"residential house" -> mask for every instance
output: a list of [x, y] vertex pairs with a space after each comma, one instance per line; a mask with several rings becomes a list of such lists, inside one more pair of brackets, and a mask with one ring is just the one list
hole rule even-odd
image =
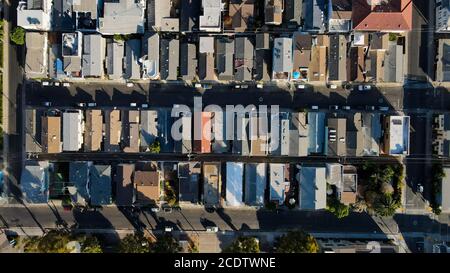
[[225, 81], [229, 80], [233, 80], [234, 76], [234, 60], [235, 40], [227, 37], [219, 37], [215, 39], [215, 54], [216, 52], [215, 64], [219, 80], [223, 80]]
[[266, 177], [267, 167], [266, 163], [249, 163], [245, 165], [245, 204], [252, 206], [264, 206], [264, 198], [266, 186]]
[[175, 5], [176, 1], [158, 0], [147, 0], [147, 19], [148, 29], [153, 31], [172, 32], [178, 32], [180, 29], [180, 20], [177, 16], [176, 11], [178, 7]]
[[385, 153], [390, 155], [397, 156], [405, 156], [409, 155], [410, 143], [410, 116], [386, 116], [384, 120], [384, 149]]
[[330, 42], [328, 62], [329, 63], [328, 68], [328, 81], [347, 81], [347, 38], [343, 35], [335, 34], [330, 36]]
[[162, 80], [178, 80], [178, 71], [180, 64], [179, 62], [180, 60], [179, 56], [180, 44], [178, 39], [169, 39], [165, 38], [161, 39], [160, 58], [160, 76]]
[[201, 8], [201, 0], [184, 0], [186, 1], [181, 1], [180, 16], [180, 31], [183, 32], [188, 32], [195, 31], [199, 30], [199, 19]]
[[222, 23], [221, 19], [222, 15], [223, 5], [221, 0], [202, 0], [202, 14], [199, 18], [199, 28], [201, 31], [214, 32], [220, 32], [222, 29]]
[[106, 59], [106, 68], [107, 74], [109, 79], [113, 80], [117, 80], [123, 78], [124, 72], [124, 63], [125, 45], [124, 41], [118, 40], [109, 39], [107, 44], [106, 51], [107, 56]]
[[446, 32], [450, 31], [450, 25], [449, 27], [450, 17], [450, 2], [446, 0], [436, 0], [436, 4], [435, 5], [436, 11], [435, 15], [436, 21], [435, 23], [436, 27], [436, 32], [440, 33], [441, 32]]
[[221, 169], [221, 164], [219, 163], [208, 162], [203, 164], [203, 202], [206, 207], [215, 206], [220, 205], [221, 201], [221, 190], [222, 186]]
[[340, 193], [340, 202], [346, 205], [350, 205], [356, 203], [357, 199], [357, 191], [358, 179], [357, 170], [355, 166], [347, 165], [345, 165], [343, 169], [343, 186]]
[[[74, 0], [76, 1], [69, 1], [72, 2], [72, 10], [75, 15], [76, 20], [75, 24], [75, 28], [84, 31], [96, 31], [98, 20], [98, 0]], [[65, 2], [67, 1], [62, 1]]]
[[296, 28], [301, 25], [302, 14], [303, 10], [303, 1], [291, 0], [284, 0], [284, 6], [285, 8], [283, 16], [283, 22], [287, 23], [289, 27]]
[[255, 56], [255, 60], [254, 79], [258, 81], [269, 81], [271, 76], [272, 58], [272, 50], [270, 44], [270, 37], [269, 33], [257, 33], [256, 35]]
[[101, 35], [97, 34], [92, 34], [90, 35], [84, 35], [83, 38], [84, 39], [83, 44], [82, 67], [82, 75], [85, 77], [103, 77], [104, 73], [105, 51], [106, 44], [105, 40]]
[[136, 195], [136, 203], [140, 205], [159, 204], [161, 193], [160, 185], [161, 177], [160, 171], [157, 168], [154, 163], [147, 163], [140, 169], [136, 169], [134, 175], [134, 183]]
[[108, 205], [112, 203], [112, 195], [111, 172], [111, 165], [97, 165], [95, 164], [90, 166], [89, 174], [90, 176], [89, 180], [90, 206], [97, 206]]
[[350, 81], [359, 82], [364, 82], [366, 77], [365, 62], [365, 51], [364, 47], [360, 46], [356, 46], [358, 47], [350, 47], [349, 57], [348, 62], [349, 60], [348, 78]]
[[353, 1], [352, 12], [353, 29], [360, 31], [370, 31], [393, 32], [400, 32], [412, 30], [412, 24], [413, 4], [411, 0], [393, 0], [389, 1]]
[[310, 167], [302, 166], [300, 170], [299, 202], [300, 209], [311, 210], [318, 210], [326, 208], [326, 200], [327, 196], [326, 192], [327, 188], [326, 173], [326, 167]]
[[130, 39], [125, 42], [125, 61], [124, 66], [125, 70], [124, 79], [139, 80], [141, 77], [141, 67], [139, 61], [139, 60], [141, 56], [141, 41], [137, 39]]
[[352, 29], [352, 0], [331, 0], [332, 11], [328, 13], [329, 17], [328, 22], [328, 31], [331, 33], [339, 32], [337, 33], [349, 33]]
[[82, 61], [82, 36], [81, 32], [76, 32], [74, 33], [62, 33], [62, 49], [63, 65], [63, 69], [65, 73], [68, 77], [81, 77]]
[[121, 135], [122, 136], [121, 143], [123, 147], [124, 152], [131, 153], [136, 153], [140, 151], [139, 140], [139, 134], [140, 130], [139, 125], [139, 110], [129, 110], [127, 111], [123, 111], [122, 116], [122, 129], [123, 131]]
[[201, 170], [201, 162], [179, 162], [178, 165], [179, 192], [179, 199], [181, 204], [187, 203], [191, 203], [196, 204], [199, 202], [199, 193]]
[[41, 121], [42, 130], [41, 138], [42, 144], [42, 153], [59, 153], [62, 151], [61, 138], [61, 116], [52, 116], [46, 115], [42, 117], [42, 123]]
[[[327, 81], [327, 46], [321, 45], [316, 45], [312, 47], [311, 57], [311, 61], [308, 69], [308, 73], [309, 81], [318, 81], [323, 82]], [[321, 36], [324, 37], [324, 35]]]
[[133, 203], [134, 195], [133, 176], [134, 168], [135, 168], [134, 164], [118, 164], [116, 168], [116, 173], [114, 177], [115, 182], [116, 186], [116, 195], [115, 204], [118, 206], [131, 206]]
[[327, 21], [330, 16], [329, 12], [330, 0], [306, 0], [303, 7], [304, 23], [303, 29], [310, 32], [321, 33], [325, 32], [327, 25]]
[[281, 25], [283, 16], [284, 6], [284, 0], [265, 0], [265, 24], [270, 25]]
[[199, 76], [200, 80], [211, 81], [215, 80], [216, 78], [214, 67], [215, 62], [214, 51], [215, 53], [214, 46], [214, 37], [207, 37], [201, 36], [199, 43]]
[[352, 156], [378, 156], [380, 149], [380, 142], [382, 135], [382, 131], [381, 118], [379, 113], [368, 113], [370, 112], [361, 113], [357, 113], [351, 114], [347, 120], [347, 135], [346, 139], [347, 147], [347, 155]]
[[234, 63], [235, 71], [235, 75], [234, 79], [238, 81], [250, 81], [253, 79], [252, 74], [253, 76], [254, 56], [254, 46], [249, 36], [243, 37], [235, 37], [235, 52], [234, 56], [235, 58]]
[[269, 200], [276, 203], [277, 205], [281, 205], [285, 202], [286, 196], [290, 188], [290, 168], [289, 164], [285, 164], [271, 163], [269, 166], [270, 177], [270, 181], [269, 188], [270, 186], [269, 196]]
[[89, 152], [100, 151], [102, 147], [103, 137], [103, 116], [101, 110], [86, 110], [85, 118], [86, 120], [85, 124], [84, 137], [84, 151]]
[[67, 187], [71, 197], [72, 203], [83, 206], [86, 206], [89, 202], [90, 197], [89, 192], [89, 186], [90, 176], [89, 172], [92, 162], [73, 161], [69, 163], [69, 183], [71, 186]]
[[[177, 152], [179, 152], [185, 154], [189, 154], [193, 152], [192, 141], [192, 114], [190, 113], [182, 113], [181, 120], [181, 139], [177, 141], [176, 146], [177, 144]], [[201, 149], [201, 147], [197, 147], [194, 142], [194, 149]]]
[[311, 62], [312, 37], [309, 33], [295, 32], [293, 36], [293, 41], [294, 45], [293, 50], [293, 73], [292, 73], [294, 80], [299, 80], [306, 81], [310, 78], [308, 77], [309, 71], [309, 66]]
[[268, 120], [267, 113], [259, 112], [259, 118], [256, 114], [251, 114], [250, 119], [249, 138], [251, 142], [250, 151], [251, 156], [266, 156], [269, 152], [269, 137]]
[[120, 152], [120, 143], [122, 131], [121, 113], [120, 110], [105, 110], [105, 137], [104, 152]]
[[404, 62], [403, 45], [394, 44], [389, 45], [389, 50], [385, 53], [384, 68], [385, 75], [384, 76], [384, 82], [403, 82], [405, 76], [404, 73], [404, 67], [403, 69]]
[[227, 162], [226, 165], [226, 195], [225, 197], [227, 206], [234, 207], [244, 206], [243, 199], [243, 189], [244, 187], [243, 183], [244, 167], [243, 163]]
[[346, 132], [347, 134], [346, 121], [348, 121], [344, 118], [328, 118], [327, 135], [328, 136], [327, 143], [327, 156], [346, 156]]
[[144, 33], [145, 27], [144, 27], [146, 3], [146, 0], [118, 0], [113, 2], [109, 1], [103, 3], [103, 16], [99, 17], [98, 28], [98, 32], [104, 35], [123, 34], [140, 34]]
[[181, 58], [180, 63], [180, 74], [183, 80], [186, 81], [192, 81], [196, 79], [196, 74], [198, 64], [197, 55], [197, 47], [195, 43], [190, 43], [184, 42], [181, 45], [180, 51], [181, 49], [180, 58]]
[[443, 171], [445, 175], [442, 179], [441, 186], [441, 192], [438, 197], [438, 204], [440, 205], [442, 212], [446, 213], [450, 211], [450, 168], [444, 166]]
[[[233, 122], [229, 122], [226, 126], [234, 126], [236, 123], [235, 131], [232, 130], [232, 128], [226, 128], [227, 132], [234, 132], [234, 136], [232, 143], [232, 152], [244, 156], [246, 156], [250, 154], [249, 136], [248, 133], [249, 117], [242, 113], [226, 112], [227, 120], [233, 120]], [[234, 119], [236, 121], [234, 124]]]
[[28, 78], [46, 78], [48, 75], [48, 34], [45, 32], [25, 32], [25, 38], [26, 52], [24, 69], [25, 73]]
[[229, 146], [230, 144], [226, 137], [226, 117], [224, 113], [225, 112], [212, 112], [212, 122], [213, 126], [212, 130], [213, 130], [214, 137], [212, 141], [212, 149], [213, 153], [225, 153], [229, 151]]
[[295, 112], [291, 114], [291, 124], [289, 132], [289, 156], [298, 156], [302, 157], [308, 155], [308, 147], [309, 143], [308, 136], [309, 126], [306, 121], [307, 115], [305, 112]]
[[285, 80], [290, 81], [293, 66], [292, 53], [292, 38], [277, 38], [274, 40], [273, 51], [273, 63], [272, 80]]
[[52, 8], [53, 0], [22, 0], [18, 2], [17, 11], [17, 25], [27, 30], [50, 31], [52, 26], [51, 16], [52, 12]]
[[34, 204], [46, 204], [49, 199], [49, 161], [26, 161], [24, 168], [21, 173], [20, 186], [22, 193], [24, 202]]
[[436, 81], [441, 82], [449, 82], [450, 80], [450, 39], [439, 39], [438, 42], [437, 57], [436, 64], [437, 62], [436, 69]]
[[25, 131], [25, 153], [37, 153], [42, 152], [42, 141], [41, 137], [42, 133], [42, 114], [39, 110], [35, 109], [25, 109], [24, 127]]
[[234, 30], [234, 32], [243, 32], [247, 30], [253, 30], [255, 21], [255, 0], [231, 0], [229, 6], [228, 15], [230, 22], [226, 22], [226, 28]]
[[82, 147], [83, 143], [84, 123], [83, 115], [81, 110], [70, 110], [72, 111], [67, 111], [63, 113], [63, 151], [79, 151]]
[[[194, 131], [194, 149], [193, 149], [195, 153], [211, 153], [211, 149], [212, 129], [212, 113], [210, 112], [202, 112], [201, 115], [201, 125], [199, 126], [195, 126], [194, 124], [194, 130], [201, 130], [198, 135], [201, 139], [198, 139]], [[195, 125], [195, 121], [194, 119], [194, 123]]]
[[432, 131], [433, 139], [432, 141], [433, 145], [433, 154], [442, 157], [450, 157], [450, 116], [447, 114], [438, 114], [433, 116], [433, 125], [432, 123], [433, 133]]
[[309, 145], [308, 146], [308, 155], [315, 154], [324, 154], [325, 136], [325, 112], [308, 112], [307, 117], [309, 127], [308, 134]]
[[140, 141], [141, 151], [147, 151], [150, 145], [152, 145], [158, 138], [158, 111], [154, 110], [140, 110], [140, 122], [141, 126], [140, 133]]
[[155, 80], [159, 78], [160, 72], [160, 38], [158, 33], [148, 33], [143, 37], [142, 44], [142, 51], [144, 55], [139, 61], [142, 63], [142, 70], [143, 78], [146, 79]]

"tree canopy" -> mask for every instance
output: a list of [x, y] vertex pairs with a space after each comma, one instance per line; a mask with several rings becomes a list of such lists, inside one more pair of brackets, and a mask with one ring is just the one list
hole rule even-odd
[[98, 240], [96, 237], [89, 235], [73, 235], [68, 232], [55, 230], [53, 230], [40, 237], [31, 237], [24, 239], [22, 243], [23, 245], [24, 252], [35, 253], [71, 253], [74, 249], [67, 244], [72, 241], [76, 241], [80, 244], [81, 248], [81, 253], [102, 253], [102, 249]]
[[150, 243], [148, 239], [143, 236], [139, 234], [135, 234], [133, 235], [129, 234], [124, 237], [120, 242], [118, 248], [118, 252], [123, 253], [149, 253], [150, 251]]
[[11, 41], [17, 45], [24, 45], [25, 43], [25, 30], [21, 27], [15, 27], [13, 31], [11, 32], [10, 37]]
[[259, 243], [257, 239], [253, 237], [239, 237], [228, 247], [223, 251], [226, 253], [258, 253], [260, 252], [260, 248]]
[[291, 231], [284, 235], [279, 238], [276, 247], [276, 252], [281, 253], [317, 253], [320, 249], [318, 244], [315, 238], [309, 234], [300, 230], [295, 231]]
[[151, 246], [151, 252], [156, 253], [176, 253], [180, 252], [181, 249], [177, 240], [171, 236], [169, 235], [166, 235], [159, 237], [155, 243]]

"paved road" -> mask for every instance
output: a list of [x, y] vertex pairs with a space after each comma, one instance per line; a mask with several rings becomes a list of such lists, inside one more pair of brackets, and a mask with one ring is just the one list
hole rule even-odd
[[79, 152], [77, 153], [69, 152], [54, 154], [36, 154], [30, 155], [29, 159], [57, 161], [84, 161], [88, 160], [97, 161], [137, 161], [141, 160], [146, 161], [156, 160], [161, 161], [186, 161], [217, 162], [259, 162], [282, 163], [335, 163], [339, 162], [343, 164], [363, 164], [369, 160], [379, 164], [397, 163], [399, 159], [395, 157], [386, 156], [376, 157], [340, 157], [318, 156], [297, 157], [279, 156], [270, 155], [264, 156], [242, 156], [234, 154], [191, 154], [189, 157], [187, 154], [165, 153], [158, 154], [146, 153], [113, 153], [97, 152], [93, 153]]
[[246, 105], [278, 105], [282, 107], [294, 109], [309, 108], [314, 104], [323, 109], [328, 109], [330, 105], [346, 105], [365, 110], [365, 106], [376, 106], [391, 107], [395, 109], [401, 109], [403, 100], [403, 90], [402, 86], [392, 87], [381, 87], [368, 91], [350, 91], [341, 88], [334, 90], [324, 87], [316, 87], [308, 86], [304, 89], [290, 89], [286, 87], [269, 85], [261, 89], [251, 86], [247, 89], [237, 89], [231, 86], [215, 85], [213, 89], [201, 90], [192, 87], [181, 85], [136, 84], [133, 88], [128, 87], [124, 84], [73, 84], [68, 88], [60, 86], [43, 87], [38, 83], [31, 83], [27, 86], [26, 99], [27, 106], [42, 106], [44, 102], [51, 102], [54, 107], [76, 107], [78, 103], [96, 102], [98, 107], [129, 107], [130, 103], [147, 104], [151, 107], [171, 107], [175, 104], [185, 104], [189, 106], [193, 106], [193, 97], [202, 96], [203, 105], [216, 104], [221, 106], [241, 104]]
[[[22, 163], [23, 144], [22, 137], [22, 115], [23, 111], [22, 88], [21, 84], [23, 76], [22, 70], [19, 64], [22, 52], [19, 48], [6, 42], [4, 45], [4, 50], [3, 54], [4, 58], [3, 95], [3, 117], [2, 122], [4, 134], [4, 149], [3, 151], [4, 165], [5, 192], [9, 195], [9, 193], [18, 194], [17, 182], [19, 180]], [[16, 13], [17, 1], [8, 0], [4, 2], [4, 18], [5, 22], [4, 27], [5, 32], [4, 37], [9, 37], [9, 32], [16, 23]]]

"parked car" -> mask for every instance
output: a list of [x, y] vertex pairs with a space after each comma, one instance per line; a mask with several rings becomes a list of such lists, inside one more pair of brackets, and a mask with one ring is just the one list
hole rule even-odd
[[42, 84], [42, 86], [50, 86], [50, 82], [46, 81], [43, 81]]
[[351, 107], [349, 106], [343, 106], [342, 108], [345, 110], [351, 110]]
[[96, 107], [96, 103], [94, 102], [90, 102], [89, 104], [88, 102], [88, 107]]
[[80, 107], [86, 107], [86, 103], [78, 103], [76, 104]]
[[54, 86], [60, 86], [60, 82], [54, 82]]
[[311, 109], [314, 110], [318, 110], [319, 108], [320, 107], [313, 105], [315, 106], [311, 106]]
[[204, 89], [212, 89], [212, 84], [203, 84], [202, 87]]
[[307, 87], [303, 84], [300, 84], [296, 87], [299, 89], [304, 89]]
[[332, 105], [328, 108], [330, 108], [330, 110], [338, 110], [339, 108], [339, 106], [337, 105]]
[[134, 103], [130, 103], [130, 107], [137, 107], [137, 103], [136, 103], [132, 102]]
[[145, 109], [149, 108], [148, 107], [148, 104], [142, 104], [142, 106], [141, 107]]
[[127, 87], [131, 87], [130, 88], [134, 86], [134, 83], [130, 82], [128, 82], [127, 85]]
[[196, 88], [202, 88], [202, 85], [199, 83], [197, 83], [193, 86]]
[[47, 107], [51, 107], [52, 105], [52, 103], [48, 101], [47, 101], [43, 103], [43, 106]]
[[337, 89], [337, 85], [335, 84], [330, 84], [329, 87], [331, 89]]
[[168, 226], [166, 227], [165, 228], [165, 232], [170, 232], [168, 233], [172, 232], [173, 228]]
[[258, 84], [255, 86], [259, 89], [263, 89], [263, 84]]
[[70, 87], [70, 83], [66, 82], [62, 84], [64, 85], [62, 86], [66, 87]]
[[389, 107], [381, 107], [380, 105], [379, 110], [382, 111], [388, 111], [389, 109]]
[[218, 231], [218, 227], [216, 226], [207, 226], [206, 228], [206, 232], [217, 233]]

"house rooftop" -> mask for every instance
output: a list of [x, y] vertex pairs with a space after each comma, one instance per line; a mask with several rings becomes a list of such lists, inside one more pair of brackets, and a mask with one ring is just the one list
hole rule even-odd
[[104, 2], [103, 11], [103, 17], [99, 17], [99, 24], [98, 31], [103, 34], [125, 34], [144, 33], [144, 20], [145, 1], [141, 0], [113, 0], [115, 1]]

